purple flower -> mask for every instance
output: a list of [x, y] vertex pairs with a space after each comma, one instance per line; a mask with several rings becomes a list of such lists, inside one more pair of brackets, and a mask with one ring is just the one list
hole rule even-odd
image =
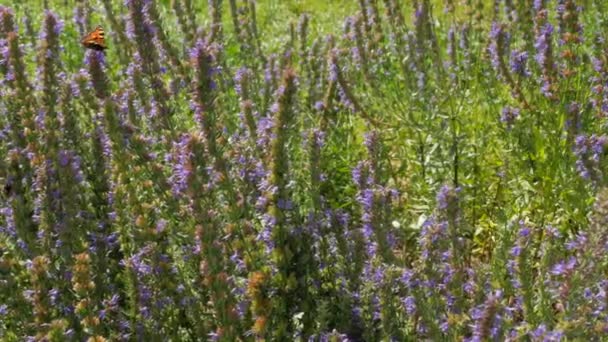
[[547, 237], [553, 238], [557, 238], [561, 237], [561, 235], [560, 231], [556, 228], [550, 225], [546, 227], [545, 232]]
[[436, 197], [437, 201], [438, 209], [445, 210], [452, 206], [457, 204], [458, 196], [461, 187], [455, 188], [449, 185], [443, 185], [438, 192]]
[[562, 340], [564, 336], [562, 332], [558, 330], [552, 331], [548, 330], [545, 324], [541, 324], [535, 329], [530, 333], [530, 335], [534, 341], [551, 342], [557, 342]]
[[518, 234], [520, 238], [528, 238], [530, 234], [531, 230], [527, 227], [523, 221], [520, 221], [520, 226], [521, 228]]
[[574, 154], [577, 156], [576, 166], [582, 178], [591, 180], [594, 182], [598, 182], [602, 180], [603, 174], [601, 166], [602, 158], [605, 150], [608, 145], [608, 137], [604, 136], [591, 135], [591, 136], [580, 135], [575, 138]]
[[526, 77], [530, 76], [530, 72], [527, 69], [526, 65], [528, 58], [528, 51], [520, 51], [516, 50], [511, 53], [510, 65], [512, 73], [519, 76]]
[[405, 309], [407, 314], [410, 315], [410, 316], [415, 314], [416, 310], [416, 301], [414, 297], [412, 296], [408, 296], [402, 300], [402, 303]]
[[547, 0], [534, 0], [533, 8], [537, 13], [539, 11], [545, 7], [545, 1]]
[[510, 38], [509, 34], [505, 30], [504, 26], [501, 24], [493, 21], [490, 33], [490, 45], [488, 49], [490, 54], [491, 58], [492, 65], [499, 75], [501, 74], [502, 70], [501, 70], [503, 63], [504, 54], [508, 50], [508, 46]]
[[577, 251], [575, 250], [583, 251], [585, 248], [587, 244], [588, 238], [587, 240], [587, 235], [583, 232], [579, 232], [575, 237], [575, 238], [567, 242], [565, 246], [566, 246], [567, 250], [572, 251]]
[[331, 53], [329, 61], [329, 80], [333, 82], [338, 82], [338, 76], [340, 72], [340, 69], [337, 63], [337, 57], [339, 53], [338, 51], [334, 49]]
[[63, 31], [64, 25], [63, 20], [59, 19], [56, 14], [49, 10], [45, 10], [45, 18], [46, 16], [45, 28], [40, 33], [39, 38], [42, 40], [49, 38], [51, 33], [54, 35], [53, 39], [59, 35]]
[[54, 288], [49, 291], [49, 297], [51, 305], [56, 305], [60, 295], [59, 290]]
[[490, 340], [496, 337], [500, 323], [502, 319], [500, 312], [499, 302], [502, 297], [502, 291], [496, 291], [496, 292], [488, 296], [485, 302], [481, 306], [473, 308], [471, 312], [471, 317], [474, 321], [473, 330], [473, 338], [469, 341], [481, 341]]
[[244, 96], [243, 89], [251, 79], [253, 76], [253, 74], [251, 70], [245, 67], [242, 67], [238, 69], [234, 78], [235, 84], [235, 89], [238, 95], [242, 97]]
[[571, 273], [577, 265], [577, 260], [575, 257], [571, 257], [566, 261], [562, 261], [553, 266], [551, 270], [551, 274], [558, 276], [565, 275]]
[[513, 107], [507, 106], [502, 109], [501, 117], [500, 120], [507, 125], [507, 128], [510, 129], [513, 125], [516, 119], [520, 116], [520, 110], [521, 109]]
[[13, 209], [10, 207], [0, 208], [0, 217], [4, 217], [5, 226], [0, 226], [0, 232], [1, 232], [14, 239], [18, 239], [18, 236], [15, 225], [15, 221]]
[[553, 34], [554, 28], [550, 23], [546, 23], [541, 29], [536, 39], [534, 46], [536, 50], [535, 58], [538, 64], [543, 68], [547, 67], [546, 62], [547, 64], [549, 58], [548, 54], [550, 50], [550, 43], [551, 35]]

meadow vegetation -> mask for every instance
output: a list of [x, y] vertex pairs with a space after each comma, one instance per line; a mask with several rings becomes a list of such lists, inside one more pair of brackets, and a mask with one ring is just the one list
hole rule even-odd
[[[606, 169], [608, 106], [608, 4], [602, 0], [300, 0], [170, 0], [75, 0], [34, 2], [5, 0], [0, 9], [0, 341], [17, 341], [567, 341], [600, 340], [608, 331], [608, 197]], [[99, 24], [105, 32], [106, 50], [86, 49], [79, 41]]]

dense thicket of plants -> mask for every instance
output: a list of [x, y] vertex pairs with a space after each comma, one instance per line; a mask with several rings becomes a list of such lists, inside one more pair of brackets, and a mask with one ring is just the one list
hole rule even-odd
[[[484, 340], [591, 340], [608, 332], [607, 261], [608, 190], [605, 172], [608, 116], [608, 6], [603, 0], [462, 0], [361, 0], [342, 3], [353, 12], [346, 18], [319, 19], [314, 9], [287, 1], [279, 13], [261, 13], [255, 0], [164, 1], [89, 1], [45, 2], [46, 9], [18, 1], [0, 8], [0, 339], [8, 341], [203, 340], [333, 341]], [[107, 51], [86, 50], [78, 41], [98, 23], [106, 30]], [[292, 12], [303, 12], [284, 27], [260, 24], [260, 17], [286, 24]]]

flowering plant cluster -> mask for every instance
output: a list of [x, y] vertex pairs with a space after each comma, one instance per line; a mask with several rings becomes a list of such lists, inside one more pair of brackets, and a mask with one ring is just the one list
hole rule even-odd
[[[7, 341], [504, 341], [556, 341], [599, 340], [608, 334], [608, 179], [605, 172], [608, 141], [608, 43], [605, 38], [608, 7], [602, 0], [495, 0], [432, 1], [360, 0], [339, 6], [337, 1], [301, 8], [292, 1], [210, 0], [205, 4], [194, 1], [100, 0], [98, 9], [88, 1], [77, 0], [72, 4], [46, 1], [38, 5], [16, 1], [0, 7], [0, 340]], [[82, 46], [79, 41], [99, 23], [98, 43]]]

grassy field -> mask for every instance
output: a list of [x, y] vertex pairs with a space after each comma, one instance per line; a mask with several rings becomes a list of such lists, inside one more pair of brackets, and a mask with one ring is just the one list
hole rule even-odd
[[608, 330], [608, 196], [606, 171], [608, 108], [608, 6], [602, 0], [444, 0], [332, 0], [240, 0], [10, 1], [0, 7], [0, 340], [7, 341], [577, 341], [603, 340]]

